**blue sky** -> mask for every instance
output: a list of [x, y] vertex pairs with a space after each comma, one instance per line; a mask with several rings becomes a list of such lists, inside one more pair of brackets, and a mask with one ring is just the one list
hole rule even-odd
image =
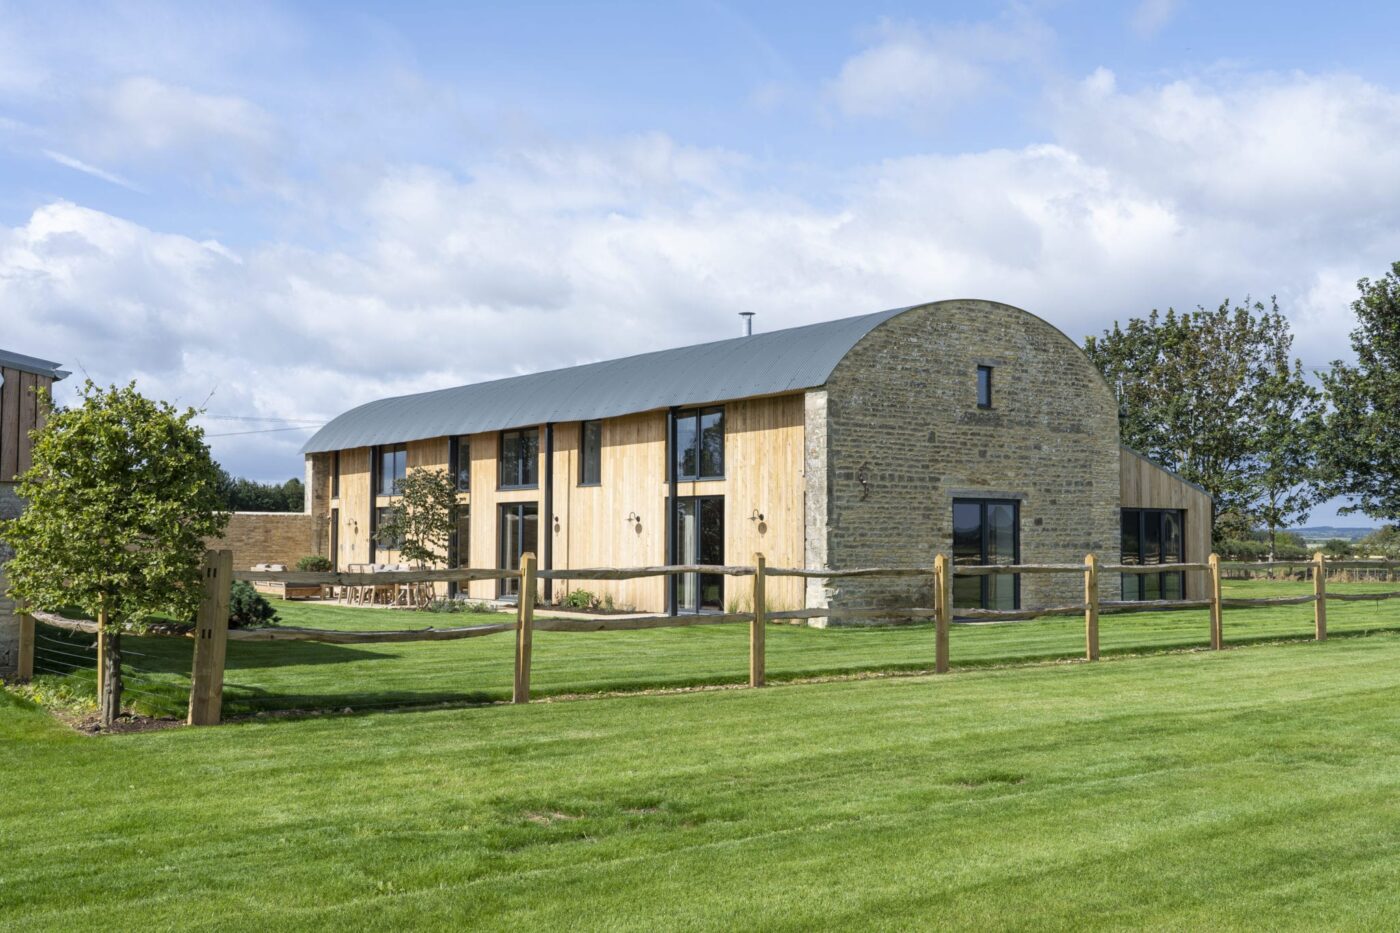
[[1043, 315], [1076, 338], [1154, 308], [1278, 294], [1308, 365], [1345, 355], [1356, 278], [1381, 274], [1400, 251], [1400, 69], [1392, 50], [1400, 9], [1337, 2], [1324, 8], [1195, 2], [851, 5], [809, 3], [276, 5], [0, 3], [0, 306], [7, 346], [206, 408], [215, 452], [233, 471], [265, 480], [297, 474], [303, 429], [363, 400], [729, 335], [742, 309], [768, 329], [942, 297], [973, 295], [1010, 301]]

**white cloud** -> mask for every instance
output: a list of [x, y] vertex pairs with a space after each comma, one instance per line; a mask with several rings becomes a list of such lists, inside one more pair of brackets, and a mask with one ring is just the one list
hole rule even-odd
[[845, 62], [827, 90], [837, 107], [845, 116], [891, 118], [922, 121], [960, 107], [1003, 82], [1002, 73], [1037, 62], [1053, 39], [1045, 24], [1020, 11], [1014, 11], [997, 20], [930, 27], [909, 23], [882, 22], [875, 32], [875, 42]]
[[255, 152], [274, 149], [275, 137], [272, 118], [260, 108], [237, 96], [202, 93], [145, 76], [136, 76], [122, 80], [98, 97], [99, 114], [104, 121], [94, 128], [99, 137], [98, 145], [107, 150], [125, 155], [175, 151], [212, 150], [230, 145]]
[[1177, 13], [1180, 5], [1179, 0], [1141, 0], [1136, 7], [1130, 19], [1130, 27], [1134, 33], [1143, 38], [1151, 38], [1161, 31]]
[[[662, 134], [505, 148], [464, 162], [464, 170], [390, 163], [352, 187], [323, 180], [317, 192], [352, 238], [318, 248], [276, 239], [232, 249], [214, 239], [159, 231], [70, 202], [50, 202], [0, 233], [0, 293], [8, 347], [84, 367], [101, 381], [137, 379], [151, 393], [198, 404], [214, 390], [211, 411], [284, 418], [325, 418], [367, 399], [731, 335], [737, 310], [758, 310], [757, 327], [767, 329], [944, 297], [977, 296], [1009, 301], [1046, 317], [1076, 338], [1151, 308], [1278, 293], [1298, 332], [1298, 351], [1310, 364], [1345, 354], [1352, 282], [1400, 257], [1400, 104], [1389, 90], [1345, 77], [1290, 75], [1227, 83], [1184, 81], [1127, 92], [1101, 70], [1059, 94], [1049, 112], [1052, 141], [1024, 147], [884, 160], [851, 171], [807, 198], [768, 187], [774, 169], [733, 151], [687, 147]], [[217, 454], [238, 472], [272, 479], [293, 474], [302, 433], [283, 432], [214, 439]]]
[[60, 152], [44, 149], [43, 154], [51, 160], [59, 164], [72, 169], [139, 193], [145, 193], [144, 190], [118, 175], [107, 171]]

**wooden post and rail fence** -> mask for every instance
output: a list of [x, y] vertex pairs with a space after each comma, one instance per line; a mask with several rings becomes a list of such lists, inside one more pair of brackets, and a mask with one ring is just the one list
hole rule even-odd
[[[763, 687], [766, 680], [766, 629], [769, 624], [816, 620], [873, 621], [884, 619], [934, 620], [934, 673], [943, 674], [950, 670], [949, 631], [952, 622], [1005, 622], [1084, 614], [1086, 661], [1099, 659], [1099, 626], [1101, 613], [1208, 608], [1210, 648], [1223, 648], [1223, 609], [1314, 604], [1314, 637], [1318, 642], [1327, 638], [1326, 600], [1356, 601], [1400, 598], [1400, 593], [1327, 593], [1326, 580], [1329, 567], [1400, 567], [1397, 561], [1326, 561], [1321, 551], [1309, 562], [1314, 586], [1311, 595], [1261, 598], [1223, 598], [1221, 586], [1222, 561], [1213, 553], [1207, 562], [1147, 565], [1102, 564], [1090, 553], [1082, 564], [954, 565], [946, 554], [936, 556], [932, 570], [914, 568], [806, 569], [768, 567], [763, 554], [755, 554], [753, 566], [677, 565], [631, 568], [581, 568], [540, 571], [534, 553], [524, 554], [519, 569], [483, 568], [356, 573], [352, 572], [234, 571], [231, 550], [207, 551], [201, 567], [202, 595], [195, 627], [181, 636], [195, 639], [187, 722], [191, 725], [213, 725], [221, 720], [227, 641], [306, 641], [348, 644], [451, 640], [515, 631], [513, 703], [529, 703], [534, 631], [569, 632], [623, 631], [682, 626], [745, 623], [749, 624], [749, 687]], [[234, 580], [342, 586], [519, 579], [515, 621], [444, 628], [355, 632], [301, 628], [228, 629], [230, 589]], [[749, 612], [584, 619], [536, 617], [537, 588], [540, 580], [620, 580], [693, 573], [752, 577], [752, 608]], [[932, 608], [822, 608], [771, 611], [767, 604], [767, 580], [771, 577], [835, 579], [898, 577], [931, 578]], [[959, 575], [1083, 574], [1083, 603], [1028, 609], [955, 609], [952, 580]], [[1208, 575], [1206, 599], [1124, 601], [1101, 599], [1101, 574], [1142, 574], [1202, 571]], [[35, 620], [60, 629], [99, 634], [99, 624], [19, 606], [19, 680], [34, 676]], [[1240, 563], [1229, 566], [1301, 566], [1300, 562]]]

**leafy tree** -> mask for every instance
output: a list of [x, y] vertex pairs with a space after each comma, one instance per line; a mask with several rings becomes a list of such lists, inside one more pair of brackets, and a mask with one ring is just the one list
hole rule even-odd
[[1271, 349], [1273, 356], [1268, 365], [1273, 369], [1260, 384], [1254, 406], [1254, 456], [1246, 475], [1250, 478], [1248, 512], [1266, 531], [1268, 545], [1267, 558], [1272, 561], [1278, 557], [1279, 530], [1306, 522], [1313, 506], [1327, 497], [1318, 474], [1318, 446], [1323, 430], [1323, 405], [1321, 393], [1306, 382], [1300, 361], [1287, 359], [1292, 340], [1289, 335], [1286, 340], [1278, 340]]
[[397, 486], [397, 502], [386, 514], [376, 530], [376, 540], [381, 546], [396, 547], [403, 559], [420, 567], [446, 562], [457, 515], [456, 484], [446, 470], [414, 469]]
[[1214, 310], [1151, 312], [1147, 319], [1136, 319], [1085, 339], [1085, 351], [1116, 391], [1120, 407], [1120, 431], [1124, 443], [1207, 490], [1214, 499], [1216, 514], [1213, 535], [1217, 544], [1227, 538], [1242, 539], [1259, 520], [1274, 530], [1303, 519], [1319, 496], [1314, 466], [1313, 435], [1319, 403], [1316, 392], [1304, 382], [1300, 363], [1291, 359], [1292, 334], [1275, 301], [1268, 307], [1259, 302], [1234, 305], [1227, 300]]
[[304, 510], [304, 483], [299, 479], [294, 477], [281, 484], [257, 482], [243, 478], [235, 478], [219, 467], [219, 490], [226, 508], [231, 511], [282, 512], [300, 512]]
[[74, 606], [98, 619], [103, 661], [99, 702], [102, 723], [109, 726], [120, 711], [122, 685], [120, 672], [121, 632], [145, 630], [154, 615], [193, 618], [201, 597], [200, 569], [205, 537], [219, 536], [228, 522], [218, 492], [218, 471], [203, 440], [203, 430], [191, 422], [198, 412], [151, 400], [136, 392], [134, 383], [102, 389], [89, 380], [82, 387], [78, 406], [53, 411], [44, 427], [34, 432], [32, 467], [20, 479], [18, 493], [29, 502], [23, 515], [0, 526], [0, 532], [16, 553], [7, 566], [13, 594], [46, 611]]
[[1400, 525], [1391, 524], [1378, 529], [1358, 541], [1355, 546], [1357, 553], [1368, 556], [1380, 556], [1390, 559], [1400, 558]]
[[1358, 504], [1340, 509], [1344, 512], [1361, 511], [1373, 517], [1391, 521], [1400, 520], [1400, 262], [1395, 262], [1385, 276], [1375, 281], [1365, 278], [1358, 281], [1359, 297], [1351, 306], [1359, 324], [1350, 336], [1357, 360], [1354, 366], [1337, 360], [1322, 378], [1332, 410], [1327, 420], [1327, 442], [1324, 449], [1324, 464], [1332, 492], [1354, 497]]
[[1352, 557], [1356, 549], [1351, 542], [1341, 538], [1333, 538], [1325, 541], [1320, 545], [1320, 549], [1326, 557], [1337, 559]]

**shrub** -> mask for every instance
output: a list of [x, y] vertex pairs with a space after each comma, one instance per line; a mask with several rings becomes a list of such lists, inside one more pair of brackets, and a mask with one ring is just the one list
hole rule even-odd
[[296, 566], [298, 571], [305, 572], [330, 572], [333, 568], [332, 561], [327, 557], [319, 555], [307, 555], [300, 558], [297, 562]]
[[278, 617], [276, 611], [269, 602], [248, 583], [244, 581], [234, 581], [231, 587], [229, 623], [229, 628], [243, 628], [267, 626], [275, 623]]
[[589, 591], [582, 589], [576, 589], [565, 596], [561, 603], [563, 607], [579, 610], [589, 610], [597, 608], [599, 604], [597, 597]]
[[499, 612], [498, 608], [484, 602], [441, 597], [434, 599], [425, 606], [426, 611], [440, 613], [463, 613], [474, 614]]

